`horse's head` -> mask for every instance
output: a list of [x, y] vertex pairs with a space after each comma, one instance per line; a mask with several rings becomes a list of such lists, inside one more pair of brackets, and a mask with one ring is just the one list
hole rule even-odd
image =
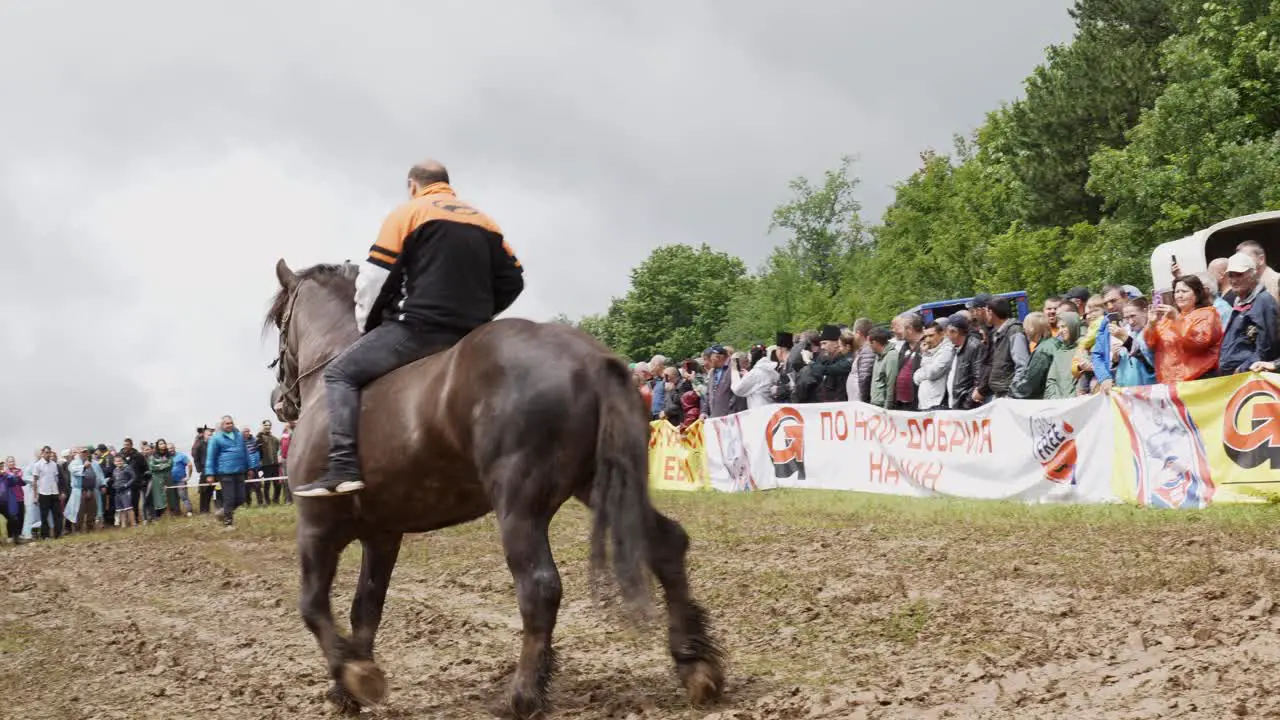
[[[297, 421], [302, 407], [300, 383], [323, 368], [349, 340], [348, 336], [354, 326], [353, 304], [355, 279], [359, 267], [349, 261], [339, 265], [316, 265], [295, 273], [281, 258], [276, 265], [276, 274], [280, 285], [263, 327], [276, 327], [279, 336], [278, 357], [270, 366], [276, 368], [278, 385], [272, 391], [270, 399], [272, 410], [281, 422]], [[300, 371], [300, 361], [306, 361], [306, 369]]]

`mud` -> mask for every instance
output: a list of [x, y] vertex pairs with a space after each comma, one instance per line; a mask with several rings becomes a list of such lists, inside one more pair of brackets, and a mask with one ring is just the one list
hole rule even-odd
[[[1280, 588], [1273, 534], [1265, 525], [1245, 529], [1153, 524], [1112, 533], [1065, 521], [1046, 526], [978, 526], [898, 518], [888, 527], [860, 521], [844, 527], [754, 506], [717, 504], [706, 512], [683, 500], [676, 510], [694, 535], [693, 572], [696, 593], [710, 609], [729, 658], [729, 696], [716, 708], [690, 708], [670, 667], [660, 626], [637, 631], [589, 602], [586, 584], [585, 516], [572, 510], [555, 525], [555, 543], [566, 591], [557, 632], [562, 667], [554, 685], [555, 716], [567, 718], [712, 718], [719, 720], [778, 718], [1266, 718], [1280, 714], [1280, 696], [1272, 692], [1280, 666]], [[227, 534], [201, 519], [0, 551], [0, 716], [43, 720], [207, 717], [236, 719], [323, 717], [327, 681], [319, 651], [296, 613], [297, 572], [288, 510], [238, 513], [239, 530]], [[395, 576], [377, 648], [378, 661], [388, 674], [389, 698], [364, 718], [488, 718], [504, 696], [518, 650], [519, 616], [491, 519], [407, 542]], [[333, 605], [341, 618], [349, 605], [359, 550], [345, 556]]]

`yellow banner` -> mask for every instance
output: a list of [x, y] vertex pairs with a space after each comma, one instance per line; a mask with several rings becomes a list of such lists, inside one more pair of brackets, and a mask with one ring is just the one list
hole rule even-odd
[[1195, 508], [1217, 503], [1259, 502], [1280, 494], [1280, 375], [1252, 373], [1191, 382], [1121, 389], [1111, 393], [1115, 432], [1113, 474], [1113, 489], [1119, 498], [1142, 505], [1163, 508]]
[[704, 424], [702, 420], [696, 421], [683, 433], [664, 419], [651, 422], [651, 433], [649, 445], [649, 462], [650, 486], [655, 489], [668, 490], [698, 490], [711, 488], [707, 467], [703, 433]]

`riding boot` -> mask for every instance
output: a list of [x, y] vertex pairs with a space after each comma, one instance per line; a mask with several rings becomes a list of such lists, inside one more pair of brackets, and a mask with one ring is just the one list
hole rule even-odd
[[319, 480], [301, 485], [294, 491], [294, 495], [305, 497], [320, 497], [345, 494], [363, 489], [356, 443], [356, 438], [360, 409], [360, 390], [342, 377], [332, 377], [326, 372], [326, 393], [329, 410], [330, 436], [330, 445], [328, 471]]

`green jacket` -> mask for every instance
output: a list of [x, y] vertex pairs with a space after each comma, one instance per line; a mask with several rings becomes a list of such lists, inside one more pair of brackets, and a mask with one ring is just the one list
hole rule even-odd
[[887, 409], [894, 382], [897, 376], [899, 367], [899, 353], [895, 346], [890, 344], [883, 353], [878, 353], [872, 370], [871, 404]]

